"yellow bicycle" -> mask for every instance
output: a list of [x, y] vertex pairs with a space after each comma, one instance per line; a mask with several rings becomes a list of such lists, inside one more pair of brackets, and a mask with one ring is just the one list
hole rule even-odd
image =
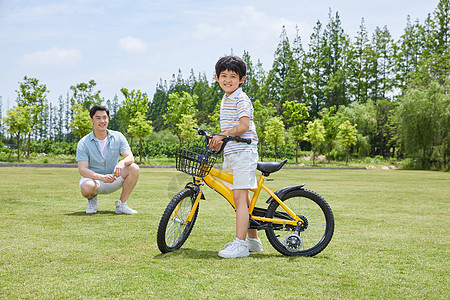
[[[249, 208], [249, 228], [260, 230], [264, 229], [268, 240], [277, 251], [288, 256], [313, 256], [324, 250], [331, 240], [334, 230], [334, 218], [332, 210], [328, 204], [321, 196], [314, 192], [303, 188], [304, 184], [287, 187], [274, 192], [265, 185], [268, 176], [282, 168], [287, 160], [280, 162], [259, 162], [257, 168], [261, 173], [256, 189], [251, 190], [253, 194]], [[206, 130], [194, 128], [205, 137], [204, 148], [178, 149], [176, 156], [176, 169], [193, 176], [193, 180], [170, 201], [163, 214], [160, 221], [157, 234], [157, 243], [161, 253], [167, 253], [179, 249], [190, 235], [198, 214], [200, 200], [205, 198], [201, 188], [205, 184], [220, 194], [235, 208], [232, 191], [220, 180], [232, 183], [234, 176], [213, 167], [218, 155], [223, 149], [227, 142], [231, 140], [250, 143], [250, 140], [237, 137], [226, 137], [221, 149], [216, 152], [209, 149], [208, 144], [212, 135]], [[257, 201], [263, 189], [270, 196], [266, 202], [269, 206], [265, 208], [256, 207]]]

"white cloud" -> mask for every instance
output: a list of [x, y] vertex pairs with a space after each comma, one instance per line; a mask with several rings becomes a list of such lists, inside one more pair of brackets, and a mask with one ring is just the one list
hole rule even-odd
[[119, 48], [123, 50], [128, 53], [135, 54], [139, 54], [144, 53], [146, 52], [148, 48], [148, 44], [137, 38], [129, 36], [126, 37], [119, 40]]
[[47, 66], [54, 67], [60, 67], [65, 68], [70, 67], [75, 65], [82, 60], [82, 55], [80, 51], [76, 49], [65, 49], [54, 47], [44, 51], [39, 51], [32, 53], [25, 54], [22, 58], [21, 61], [22, 64]]
[[[159, 74], [155, 74], [149, 71], [142, 71], [126, 69], [122, 69], [114, 72], [108, 73], [96, 73], [93, 77], [97, 84], [98, 89], [102, 91], [109, 91], [109, 94], [101, 92], [103, 96], [107, 99], [113, 99], [115, 94], [121, 96], [120, 88], [126, 88], [130, 90], [134, 89], [138, 89], [145, 93], [148, 87], [153, 85], [157, 82]], [[114, 94], [110, 92], [114, 90]]]
[[[242, 13], [238, 14], [233, 13], [233, 9], [222, 8], [214, 7], [215, 13], [198, 15], [197, 21], [199, 20], [193, 33], [193, 37], [200, 40], [217, 39], [232, 41], [235, 43], [256, 44], [258, 47], [270, 45], [271, 48], [275, 45], [281, 32], [282, 26], [285, 26], [289, 37], [295, 36], [295, 28], [297, 24], [300, 29], [300, 33], [303, 37], [311, 32], [310, 26], [303, 22], [298, 22], [285, 18], [275, 17], [252, 6], [241, 7]], [[227, 15], [233, 15], [233, 22], [216, 22], [223, 15], [225, 19]]]

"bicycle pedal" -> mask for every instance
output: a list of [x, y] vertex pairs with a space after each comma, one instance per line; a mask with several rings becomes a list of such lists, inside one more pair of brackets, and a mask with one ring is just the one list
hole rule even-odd
[[249, 220], [249, 229], [257, 229], [262, 226], [260, 223], [255, 220], [251, 218]]

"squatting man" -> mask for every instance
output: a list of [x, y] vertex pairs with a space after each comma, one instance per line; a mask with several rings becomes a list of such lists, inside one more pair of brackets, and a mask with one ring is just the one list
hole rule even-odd
[[[139, 166], [134, 163], [134, 157], [127, 141], [123, 134], [117, 131], [107, 129], [109, 121], [109, 110], [103, 106], [96, 105], [91, 108], [90, 112], [91, 122], [94, 127], [93, 131], [82, 138], [78, 143], [76, 157], [79, 172], [82, 177], [79, 182], [81, 193], [87, 200], [87, 206], [86, 213], [91, 214], [97, 212], [97, 194], [107, 194], [112, 193], [122, 188], [120, 199], [115, 202], [115, 213], [120, 214], [137, 214], [137, 211], [132, 209], [127, 205], [127, 201], [137, 182], [139, 177]], [[119, 161], [120, 154], [124, 159]]]

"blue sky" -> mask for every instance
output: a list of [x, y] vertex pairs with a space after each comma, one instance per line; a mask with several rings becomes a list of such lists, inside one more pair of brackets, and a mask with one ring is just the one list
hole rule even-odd
[[195, 1], [179, 0], [166, 1], [152, 0], [129, 1], [109, 0], [78, 0], [62, 1], [0, 0], [0, 95], [3, 99], [3, 112], [15, 105], [19, 84], [25, 76], [37, 78], [51, 91], [47, 99], [55, 104], [60, 94], [65, 98], [71, 86], [94, 79], [104, 99], [112, 99], [116, 93], [122, 99], [120, 88], [139, 89], [152, 97], [160, 78], [169, 80], [181, 68], [185, 79], [189, 76], [190, 70], [207, 74], [212, 79], [215, 61], [232, 49], [236, 55], [242, 55], [244, 50], [249, 52], [254, 62], [260, 58], [266, 71], [270, 69], [282, 26], [286, 26], [289, 38], [293, 39], [297, 24], [303, 41], [303, 49], [308, 49], [309, 37], [317, 20], [327, 24], [329, 9], [339, 13], [344, 31], [353, 38], [358, 30], [363, 16], [370, 35], [377, 26], [382, 27], [386, 25], [396, 40], [403, 32], [408, 14], [414, 22], [417, 18], [422, 23], [437, 5], [438, 0], [294, 0], [290, 1], [244, 0], [213, 1], [199, 0]]

